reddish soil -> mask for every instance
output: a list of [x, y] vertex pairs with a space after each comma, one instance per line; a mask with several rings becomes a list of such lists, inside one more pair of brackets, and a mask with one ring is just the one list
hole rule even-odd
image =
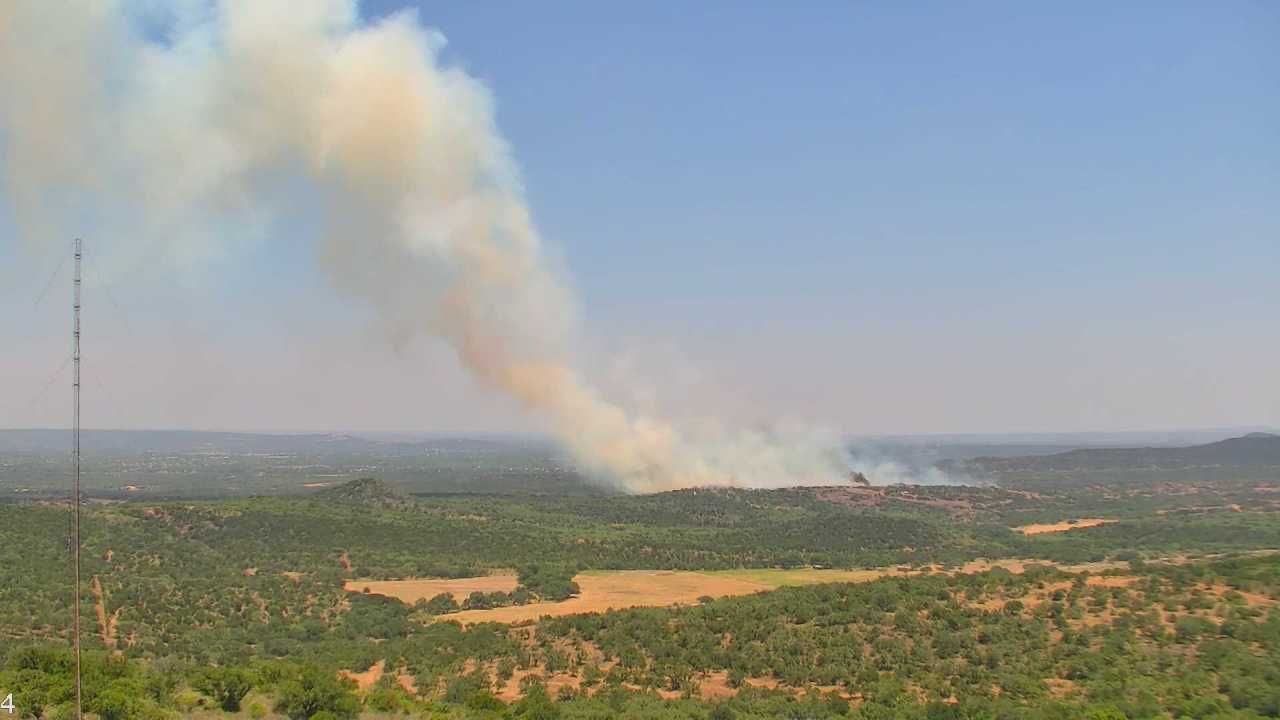
[[374, 687], [384, 674], [385, 660], [379, 660], [364, 672], [358, 672], [343, 670], [339, 674], [354, 681], [360, 691], [367, 691]]
[[95, 600], [95, 610], [99, 626], [100, 635], [106, 647], [113, 652], [118, 652], [117, 639], [117, 628], [120, 609], [118, 608], [108, 616], [105, 604], [105, 595], [97, 574], [92, 577], [90, 588]]

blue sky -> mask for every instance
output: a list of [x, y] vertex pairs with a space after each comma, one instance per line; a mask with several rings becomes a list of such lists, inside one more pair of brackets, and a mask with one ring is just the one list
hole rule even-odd
[[545, 234], [564, 248], [590, 309], [645, 324], [652, 302], [705, 309], [685, 321], [722, 326], [760, 317], [804, 315], [823, 326], [835, 318], [928, 322], [928, 315], [1004, 318], [1009, 304], [1052, 314], [1140, 311], [1135, 321], [1175, 304], [1194, 311], [1207, 292], [1245, 301], [1267, 288], [1280, 256], [1272, 205], [1277, 194], [1280, 11], [1260, 4], [1081, 5], [1055, 12], [995, 3], [923, 7], [898, 4], [812, 3], [785, 13], [772, 3], [704, 3], [691, 10], [672, 4], [619, 11], [584, 2], [549, 12], [530, 6], [453, 16], [446, 7], [421, 10], [449, 36], [449, 55], [491, 85], [499, 101], [499, 119], [523, 165], [533, 207]]
[[[625, 354], [664, 381], [675, 365], [689, 413], [806, 417], [852, 432], [1036, 431], [1280, 424], [1280, 346], [1275, 321], [1280, 295], [1280, 7], [1272, 3], [801, 3], [629, 3], [417, 3], [421, 19], [449, 38], [445, 58], [488, 84], [496, 98], [498, 122], [521, 167], [535, 220], [577, 287], [587, 337], [607, 356]], [[249, 248], [191, 287], [112, 291], [132, 333], [158, 344], [191, 334], [238, 353], [289, 335], [290, 344], [332, 349], [366, 341], [359, 319], [318, 277], [304, 239]], [[382, 410], [349, 398], [308, 413], [220, 410], [188, 416], [158, 400], [105, 424], [284, 429], [501, 429], [537, 424], [469, 384], [443, 354], [426, 348], [420, 396], [443, 399], [426, 409], [381, 393]], [[24, 268], [0, 299], [14, 336], [37, 350], [11, 377], [26, 390], [39, 367], [59, 358], [47, 311], [27, 312], [52, 260], [19, 255], [11, 228], [0, 217], [0, 261]], [[351, 357], [307, 381], [342, 383], [345, 373], [413, 376], [414, 361], [398, 356], [364, 369]], [[209, 392], [258, 392], [270, 379], [239, 385], [250, 367], [229, 359], [206, 370], [229, 375]], [[42, 400], [32, 408], [0, 416], [0, 425], [41, 424], [61, 409]], [[362, 10], [371, 20], [414, 4], [366, 1]], [[276, 347], [261, 362], [306, 364]], [[277, 313], [252, 312], [267, 301]]]

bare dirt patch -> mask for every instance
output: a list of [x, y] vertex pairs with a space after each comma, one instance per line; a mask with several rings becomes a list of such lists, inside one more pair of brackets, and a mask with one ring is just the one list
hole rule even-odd
[[1057, 523], [1033, 524], [1018, 527], [1013, 529], [1027, 536], [1043, 534], [1063, 532], [1094, 527], [1114, 522], [1114, 520], [1099, 518], [1085, 518], [1062, 521]]
[[498, 689], [495, 696], [503, 701], [509, 703], [517, 701], [523, 696], [522, 681], [529, 677], [535, 677], [541, 680], [550, 695], [554, 696], [564, 687], [569, 687], [576, 691], [580, 690], [582, 686], [581, 678], [577, 674], [567, 673], [559, 673], [547, 674], [543, 666], [539, 665], [529, 669], [517, 669], [508, 680], [496, 682]]
[[1134, 584], [1140, 580], [1138, 577], [1132, 576], [1110, 575], [1112, 576], [1092, 576], [1087, 579], [1086, 586], [1097, 586], [1111, 588], [1116, 588], [1127, 587]]
[[704, 674], [700, 679], [699, 686], [699, 696], [705, 700], [717, 700], [736, 696], [738, 689], [732, 686], [729, 681], [729, 672], [721, 670]]
[[270, 620], [270, 616], [268, 606], [266, 602], [256, 590], [250, 593], [251, 599], [257, 607], [259, 612], [259, 620], [261, 624], [267, 624]]
[[374, 687], [384, 674], [385, 664], [385, 660], [380, 660], [363, 672], [357, 672], [345, 670], [339, 672], [340, 675], [354, 681], [360, 691], [367, 691]]
[[1044, 682], [1048, 688], [1049, 692], [1054, 698], [1059, 700], [1067, 698], [1075, 694], [1078, 690], [1076, 684], [1070, 680], [1058, 678], [1047, 678]]
[[97, 575], [93, 575], [90, 586], [95, 602], [95, 610], [99, 626], [99, 632], [104, 644], [109, 650], [118, 652], [117, 639], [117, 628], [120, 609], [118, 608], [109, 615], [106, 611], [104, 591]]
[[471, 592], [512, 592], [518, 584], [516, 576], [508, 573], [478, 577], [450, 579], [440, 578], [430, 578], [384, 581], [364, 580], [353, 580], [345, 582], [344, 587], [349, 592], [367, 592], [396, 598], [405, 603], [411, 605], [422, 599], [428, 600], [442, 593], [450, 593], [458, 601], [463, 601]]

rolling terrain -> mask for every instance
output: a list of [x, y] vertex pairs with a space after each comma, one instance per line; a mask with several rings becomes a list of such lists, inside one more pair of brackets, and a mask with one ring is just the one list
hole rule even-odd
[[[371, 478], [311, 480], [287, 493], [205, 499], [93, 493], [85, 511], [85, 592], [79, 605], [91, 672], [87, 705], [102, 718], [203, 717], [382, 717], [405, 713], [438, 718], [559, 717], [796, 717], [919, 718], [1274, 717], [1280, 710], [1280, 511], [1280, 479], [1265, 475], [1272, 438], [1250, 437], [1193, 448], [1086, 449], [1036, 458], [998, 458], [1013, 468], [1060, 466], [1084, 479], [1034, 485], [804, 487], [772, 490], [692, 489], [650, 495], [410, 492], [418, 485]], [[23, 712], [32, 717], [60, 717], [68, 703], [66, 501], [15, 493], [0, 510], [0, 637], [4, 650], [0, 689], [19, 688]], [[1182, 482], [1149, 470], [1152, 459], [1177, 473], [1192, 463], [1242, 469], [1233, 480]], [[308, 696], [325, 706], [296, 710]]]
[[991, 479], [1005, 487], [1037, 488], [1080, 484], [1146, 484], [1163, 481], [1187, 483], [1246, 484], [1254, 480], [1273, 481], [1280, 476], [1280, 434], [1256, 432], [1211, 443], [1182, 447], [1085, 448], [1050, 454], [1003, 457], [988, 456], [940, 462], [942, 469]]

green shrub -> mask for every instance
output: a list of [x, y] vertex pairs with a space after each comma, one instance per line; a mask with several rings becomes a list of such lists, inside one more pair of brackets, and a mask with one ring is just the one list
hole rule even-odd
[[195, 678], [193, 685], [214, 700], [224, 712], [238, 712], [241, 708], [241, 701], [253, 687], [253, 682], [249, 673], [242, 668], [211, 668], [203, 671]]
[[322, 712], [330, 713], [330, 717], [340, 720], [355, 718], [360, 709], [360, 704], [353, 692], [353, 684], [348, 680], [341, 680], [334, 674], [325, 672], [314, 666], [302, 667], [296, 676], [281, 683], [278, 689], [279, 694], [275, 706], [276, 711], [285, 715], [291, 720], [311, 720]]

